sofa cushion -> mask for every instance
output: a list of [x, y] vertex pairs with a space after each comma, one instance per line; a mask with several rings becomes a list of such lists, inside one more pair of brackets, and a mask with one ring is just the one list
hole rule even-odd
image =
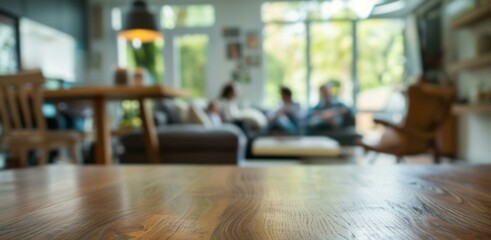
[[266, 116], [261, 112], [258, 110], [251, 108], [247, 109], [245, 109], [241, 111], [241, 119], [248, 124], [251, 128], [255, 130], [262, 129], [266, 128], [268, 124], [268, 120]]
[[211, 120], [207, 114], [202, 109], [197, 106], [193, 104], [192, 104], [189, 110], [189, 123], [194, 124], [203, 125], [201, 126], [209, 127], [213, 126], [213, 123], [211, 121]]
[[156, 111], [162, 112], [166, 115], [167, 123], [170, 124], [177, 124], [182, 123], [182, 118], [181, 120], [177, 110], [175, 100], [171, 99], [163, 99], [157, 103], [157, 107]]
[[[205, 127], [198, 125], [180, 124], [178, 125], [171, 125], [157, 129], [160, 147], [159, 146], [161, 152], [170, 151], [179, 151], [184, 150], [188, 151], [199, 150], [225, 150], [236, 149], [239, 144], [240, 146], [240, 141], [245, 141], [243, 134], [238, 128], [232, 125], [224, 125], [220, 127]], [[146, 143], [144, 140], [141, 130], [136, 130], [124, 135], [121, 139], [126, 152], [146, 152]]]
[[175, 109], [182, 123], [189, 123], [189, 118], [190, 106], [187, 102], [179, 101], [180, 102], [175, 102]]
[[341, 145], [346, 146], [351, 146], [356, 144], [356, 140], [362, 136], [357, 132], [357, 131], [355, 127], [344, 127], [346, 128], [331, 129], [321, 130], [317, 130], [309, 134], [309, 135], [314, 136], [326, 136], [334, 139], [338, 141]]

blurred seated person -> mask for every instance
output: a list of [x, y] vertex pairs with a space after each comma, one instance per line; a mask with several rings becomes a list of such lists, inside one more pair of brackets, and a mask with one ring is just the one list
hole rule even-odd
[[332, 96], [330, 84], [323, 84], [319, 89], [319, 103], [312, 109], [310, 111], [307, 117], [307, 127], [308, 131], [319, 130], [328, 130], [333, 129], [340, 128], [344, 126], [348, 116], [349, 116], [350, 110], [345, 104], [339, 101], [336, 97]]
[[221, 115], [224, 122], [229, 122], [227, 123], [233, 122], [240, 119], [241, 116], [237, 101], [237, 89], [235, 85], [231, 83], [229, 83], [223, 87], [220, 97], [220, 101]]
[[293, 101], [292, 92], [289, 88], [285, 87], [280, 87], [280, 93], [282, 102], [276, 111], [275, 111], [269, 116], [270, 126], [270, 130], [274, 133], [279, 133], [295, 134], [299, 133], [300, 127], [299, 121], [301, 112], [301, 108], [299, 104]]
[[247, 138], [251, 136], [249, 128], [242, 118], [242, 114], [239, 108], [237, 101], [237, 88], [233, 83], [229, 83], [223, 87], [222, 91], [220, 96], [219, 107], [221, 111], [221, 120], [225, 123], [231, 123], [239, 127], [243, 131]]
[[219, 104], [217, 101], [210, 101], [207, 107], [206, 112], [211, 121], [213, 125], [213, 126], [217, 127], [222, 125], [221, 112]]

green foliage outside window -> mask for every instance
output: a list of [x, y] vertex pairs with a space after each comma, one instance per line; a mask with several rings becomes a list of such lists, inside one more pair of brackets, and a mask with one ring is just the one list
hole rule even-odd
[[321, 20], [344, 19], [358, 19], [358, 16], [348, 7], [341, 3], [335, 4], [333, 5], [331, 1], [304, 1], [288, 2], [268, 2], [263, 4], [262, 9], [262, 18], [264, 22], [269, 22], [284, 21], [291, 22], [309, 20]]
[[139, 43], [135, 44], [132, 42], [128, 41], [126, 46], [127, 56], [127, 63], [128, 69], [135, 69], [136, 67], [140, 67], [146, 69], [150, 75], [152, 79], [152, 84], [162, 84], [164, 81], [164, 71], [165, 71], [163, 55], [164, 41], [162, 40], [157, 40], [157, 41], [146, 43]]
[[[164, 83], [164, 70], [165, 72], [163, 54], [164, 40], [158, 40], [156, 41], [147, 43], [143, 43], [127, 41], [126, 44], [126, 55], [127, 67], [130, 71], [138, 67], [140, 67], [146, 70], [150, 76], [153, 85], [158, 85]], [[139, 117], [139, 106], [137, 101], [127, 100], [122, 102], [123, 115], [120, 123], [120, 127], [126, 128], [141, 127], [141, 120]]]
[[[264, 46], [266, 61], [266, 91], [265, 102], [269, 107], [279, 103], [278, 86], [285, 85], [292, 88], [297, 101], [304, 104], [304, 106], [311, 105], [317, 100], [319, 86], [331, 80], [339, 81], [341, 85], [339, 94], [342, 100], [349, 103], [353, 101], [352, 88], [354, 84], [352, 75], [353, 57], [353, 34], [352, 21], [334, 21], [330, 22], [314, 22], [310, 24], [310, 66], [307, 65], [306, 54], [306, 38], [305, 23], [301, 22], [294, 24], [266, 23], [264, 34]], [[405, 56], [404, 51], [403, 20], [393, 19], [379, 19], [373, 20], [369, 19], [358, 22], [357, 28], [358, 46], [357, 72], [360, 92], [382, 87], [389, 88], [404, 81], [404, 62]], [[307, 67], [311, 70], [310, 89], [311, 100], [307, 102], [307, 80], [306, 71]]]
[[360, 81], [360, 86], [362, 91], [383, 86], [390, 86], [404, 81], [404, 63], [405, 59], [404, 48], [403, 21], [395, 19], [391, 20], [377, 19], [375, 20], [369, 20], [361, 22], [358, 29], [360, 41], [359, 42], [359, 52], [358, 73]]
[[164, 6], [162, 9], [162, 20], [161, 24], [164, 28], [169, 29], [179, 28], [184, 27], [208, 27], [212, 26], [215, 22], [215, 16], [214, 7], [211, 5], [189, 5], [187, 6]]
[[207, 35], [184, 35], [179, 37], [178, 42], [179, 45], [180, 71], [181, 88], [188, 90], [193, 97], [202, 98], [206, 97], [206, 70], [208, 54], [207, 49], [209, 39], [208, 39]]
[[266, 75], [265, 104], [270, 107], [278, 104], [280, 99], [279, 90], [279, 86], [287, 86], [292, 90], [294, 99], [305, 104], [306, 96], [306, 84], [307, 80], [306, 57], [305, 53], [306, 43], [304, 35], [305, 31], [305, 27], [301, 24], [269, 24], [265, 26], [265, 34], [266, 38], [264, 43], [264, 47], [266, 56]]

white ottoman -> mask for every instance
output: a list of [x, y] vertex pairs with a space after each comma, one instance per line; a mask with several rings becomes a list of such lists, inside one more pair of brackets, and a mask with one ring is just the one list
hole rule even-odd
[[327, 137], [299, 136], [301, 137], [260, 137], [253, 142], [252, 151], [253, 155], [258, 156], [275, 156], [282, 157], [286, 156], [299, 157], [337, 157], [341, 155], [341, 148], [338, 142]]

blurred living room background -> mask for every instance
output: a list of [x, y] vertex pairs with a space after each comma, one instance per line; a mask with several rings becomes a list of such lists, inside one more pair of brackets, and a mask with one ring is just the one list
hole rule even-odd
[[[323, 1], [211, 0], [192, 0], [142, 1], [154, 17], [159, 37], [153, 39], [129, 38], [122, 35], [128, 13], [137, 1], [115, 0], [1, 0], [0, 5], [0, 74], [14, 74], [21, 70], [41, 69], [46, 80], [45, 89], [51, 91], [91, 86], [131, 85], [135, 87], [161, 85], [187, 91], [186, 96], [153, 100], [150, 106], [156, 131], [149, 131], [158, 138], [159, 161], [164, 163], [223, 164], [283, 164], [376, 163], [393, 164], [397, 162], [416, 163], [452, 162], [490, 163], [491, 121], [491, 44], [491, 5], [488, 1], [460, 0], [329, 0]], [[370, 156], [361, 150], [381, 150], [367, 147], [383, 140], [388, 128], [374, 118], [403, 125], [424, 106], [409, 105], [408, 87], [419, 83], [452, 88], [458, 93], [452, 98], [448, 114], [431, 129], [431, 144], [409, 154], [379, 151], [386, 154]], [[147, 163], [151, 157], [147, 155], [146, 131], [137, 100], [121, 99], [108, 102], [107, 110], [111, 131], [110, 147], [111, 163]], [[73, 130], [84, 133], [78, 153], [83, 163], [96, 163], [97, 123], [91, 103], [86, 101], [50, 101], [45, 102], [42, 108], [49, 129]], [[331, 96], [346, 106], [350, 115], [348, 120], [335, 129], [308, 131], [302, 125], [314, 106], [321, 102], [319, 89], [328, 83]], [[301, 107], [299, 130], [294, 133], [271, 130], [273, 116], [282, 102], [280, 87], [287, 87], [293, 100]], [[222, 90], [228, 85], [233, 85], [242, 125], [231, 122], [215, 123], [210, 117], [211, 102], [223, 100]], [[63, 161], [67, 153], [62, 150], [49, 153], [49, 162]], [[6, 150], [2, 156], [2, 168], [8, 167], [11, 154]], [[36, 165], [36, 152], [29, 152], [28, 165]], [[437, 148], [438, 156], [430, 151]]]

